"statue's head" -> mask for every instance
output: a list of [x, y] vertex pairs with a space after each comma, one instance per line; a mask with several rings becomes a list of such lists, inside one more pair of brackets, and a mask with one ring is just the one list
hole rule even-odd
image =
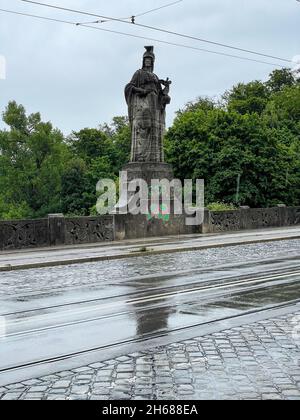
[[143, 57], [143, 68], [151, 68], [151, 71], [155, 70], [154, 69], [155, 58], [154, 51], [153, 53], [154, 47], [152, 46], [147, 46], [145, 47], [146, 51]]

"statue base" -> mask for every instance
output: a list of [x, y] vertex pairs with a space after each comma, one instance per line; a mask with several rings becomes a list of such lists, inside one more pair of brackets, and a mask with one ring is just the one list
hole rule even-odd
[[[152, 237], [160, 237], [173, 235], [192, 234], [200, 232], [200, 226], [188, 226], [186, 223], [186, 214], [177, 215], [174, 211], [174, 190], [170, 198], [170, 209], [161, 209], [161, 212], [153, 212], [151, 208], [151, 198], [149, 197], [146, 204], [149, 211], [147, 215], [143, 214], [134, 215], [129, 213], [125, 214], [118, 214], [118, 209], [116, 209], [115, 220], [115, 226], [116, 240], [133, 239]], [[145, 180], [150, 190], [152, 180], [165, 180], [172, 181], [174, 178], [174, 173], [171, 165], [164, 163], [149, 162], [145, 163], [139, 162], [134, 162], [126, 165], [122, 170], [127, 172], [127, 185], [134, 180], [140, 179]], [[129, 196], [128, 201], [121, 204], [120, 210], [124, 210], [130, 200]]]
[[166, 163], [148, 162], [145, 163], [141, 162], [133, 162], [126, 165], [122, 170], [127, 172], [127, 178], [129, 182], [135, 179], [142, 179], [146, 181], [149, 188], [151, 185], [151, 180], [156, 179], [160, 180], [165, 179], [172, 181], [174, 178], [174, 173], [171, 165]]

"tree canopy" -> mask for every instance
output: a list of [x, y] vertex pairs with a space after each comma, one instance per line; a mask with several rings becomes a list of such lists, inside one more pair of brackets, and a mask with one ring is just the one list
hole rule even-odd
[[206, 204], [220, 201], [254, 207], [265, 207], [282, 203], [289, 205], [299, 205], [300, 193], [300, 84], [289, 69], [274, 70], [266, 82], [254, 81], [247, 84], [240, 83], [224, 94], [221, 102], [217, 103], [201, 98], [178, 113], [173, 125], [166, 134], [166, 153], [168, 161], [173, 165], [177, 177], [181, 178], [204, 179], [206, 184]]
[[45, 217], [48, 213], [63, 212], [70, 215], [89, 215], [96, 203], [96, 184], [100, 178], [117, 178], [119, 171], [128, 160], [130, 148], [130, 132], [126, 117], [116, 117], [110, 126], [106, 125], [97, 129], [90, 129], [86, 128], [78, 132], [74, 132], [66, 139], [59, 130], [53, 128], [51, 122], [42, 123], [40, 114], [32, 114], [27, 116], [24, 107], [11, 101], [3, 114], [3, 119], [10, 129], [0, 131], [0, 218], [4, 219]]
[[[265, 207], [282, 203], [289, 205], [299, 205], [300, 193], [300, 83], [289, 69], [273, 71], [266, 82], [256, 81], [238, 84], [224, 94], [219, 102], [203, 97], [186, 105], [177, 115], [165, 138], [166, 160], [174, 166], [175, 175], [181, 179], [204, 179], [206, 186], [206, 204], [222, 202], [231, 205], [249, 205], [253, 207]], [[39, 113], [28, 115], [23, 106], [12, 101], [7, 105], [2, 117], [8, 128], [0, 131], [0, 219], [29, 218], [43, 217], [50, 213], [62, 212], [67, 215], [89, 215], [93, 213], [96, 202], [96, 184], [100, 178], [118, 179], [120, 169], [128, 162], [130, 153], [130, 129], [127, 117], [115, 117], [111, 124], [103, 124], [96, 128], [85, 128], [66, 137], [49, 122], [43, 122]]]

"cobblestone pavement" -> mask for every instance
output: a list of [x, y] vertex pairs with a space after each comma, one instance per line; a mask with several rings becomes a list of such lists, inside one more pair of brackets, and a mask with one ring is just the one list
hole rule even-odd
[[184, 252], [175, 254], [147, 256], [115, 261], [103, 261], [96, 263], [79, 264], [70, 266], [54, 267], [0, 273], [0, 297], [14, 296], [22, 294], [28, 294], [67, 289], [87, 286], [90, 290], [94, 287], [104, 287], [110, 284], [123, 284], [124, 280], [139, 276], [154, 275], [162, 272], [162, 267], [165, 272], [176, 273], [186, 267], [191, 270], [224, 264], [237, 264], [243, 262], [256, 260], [261, 262], [267, 258], [280, 258], [284, 255], [292, 256], [299, 255], [300, 240], [291, 240], [277, 242], [235, 246], [202, 250], [193, 252]]
[[300, 399], [300, 312], [259, 322], [241, 327], [237, 327], [217, 333], [121, 357], [101, 363], [91, 365], [0, 388], [0, 400], [6, 400], [82, 400], [122, 400], [139, 399], [154, 400], [169, 399], [173, 400], [230, 399]]

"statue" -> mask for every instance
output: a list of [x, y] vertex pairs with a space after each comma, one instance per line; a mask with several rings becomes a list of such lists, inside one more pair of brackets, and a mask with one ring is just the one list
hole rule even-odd
[[164, 162], [163, 143], [163, 137], [165, 129], [166, 106], [171, 102], [169, 91], [171, 82], [169, 79], [165, 80], [161, 80], [153, 73], [154, 67], [155, 57], [152, 46], [145, 47], [146, 51], [143, 57], [143, 67], [135, 73], [131, 81], [125, 88], [125, 95], [128, 106], [129, 116], [132, 134], [132, 141], [131, 162], [155, 162], [160, 163]]

